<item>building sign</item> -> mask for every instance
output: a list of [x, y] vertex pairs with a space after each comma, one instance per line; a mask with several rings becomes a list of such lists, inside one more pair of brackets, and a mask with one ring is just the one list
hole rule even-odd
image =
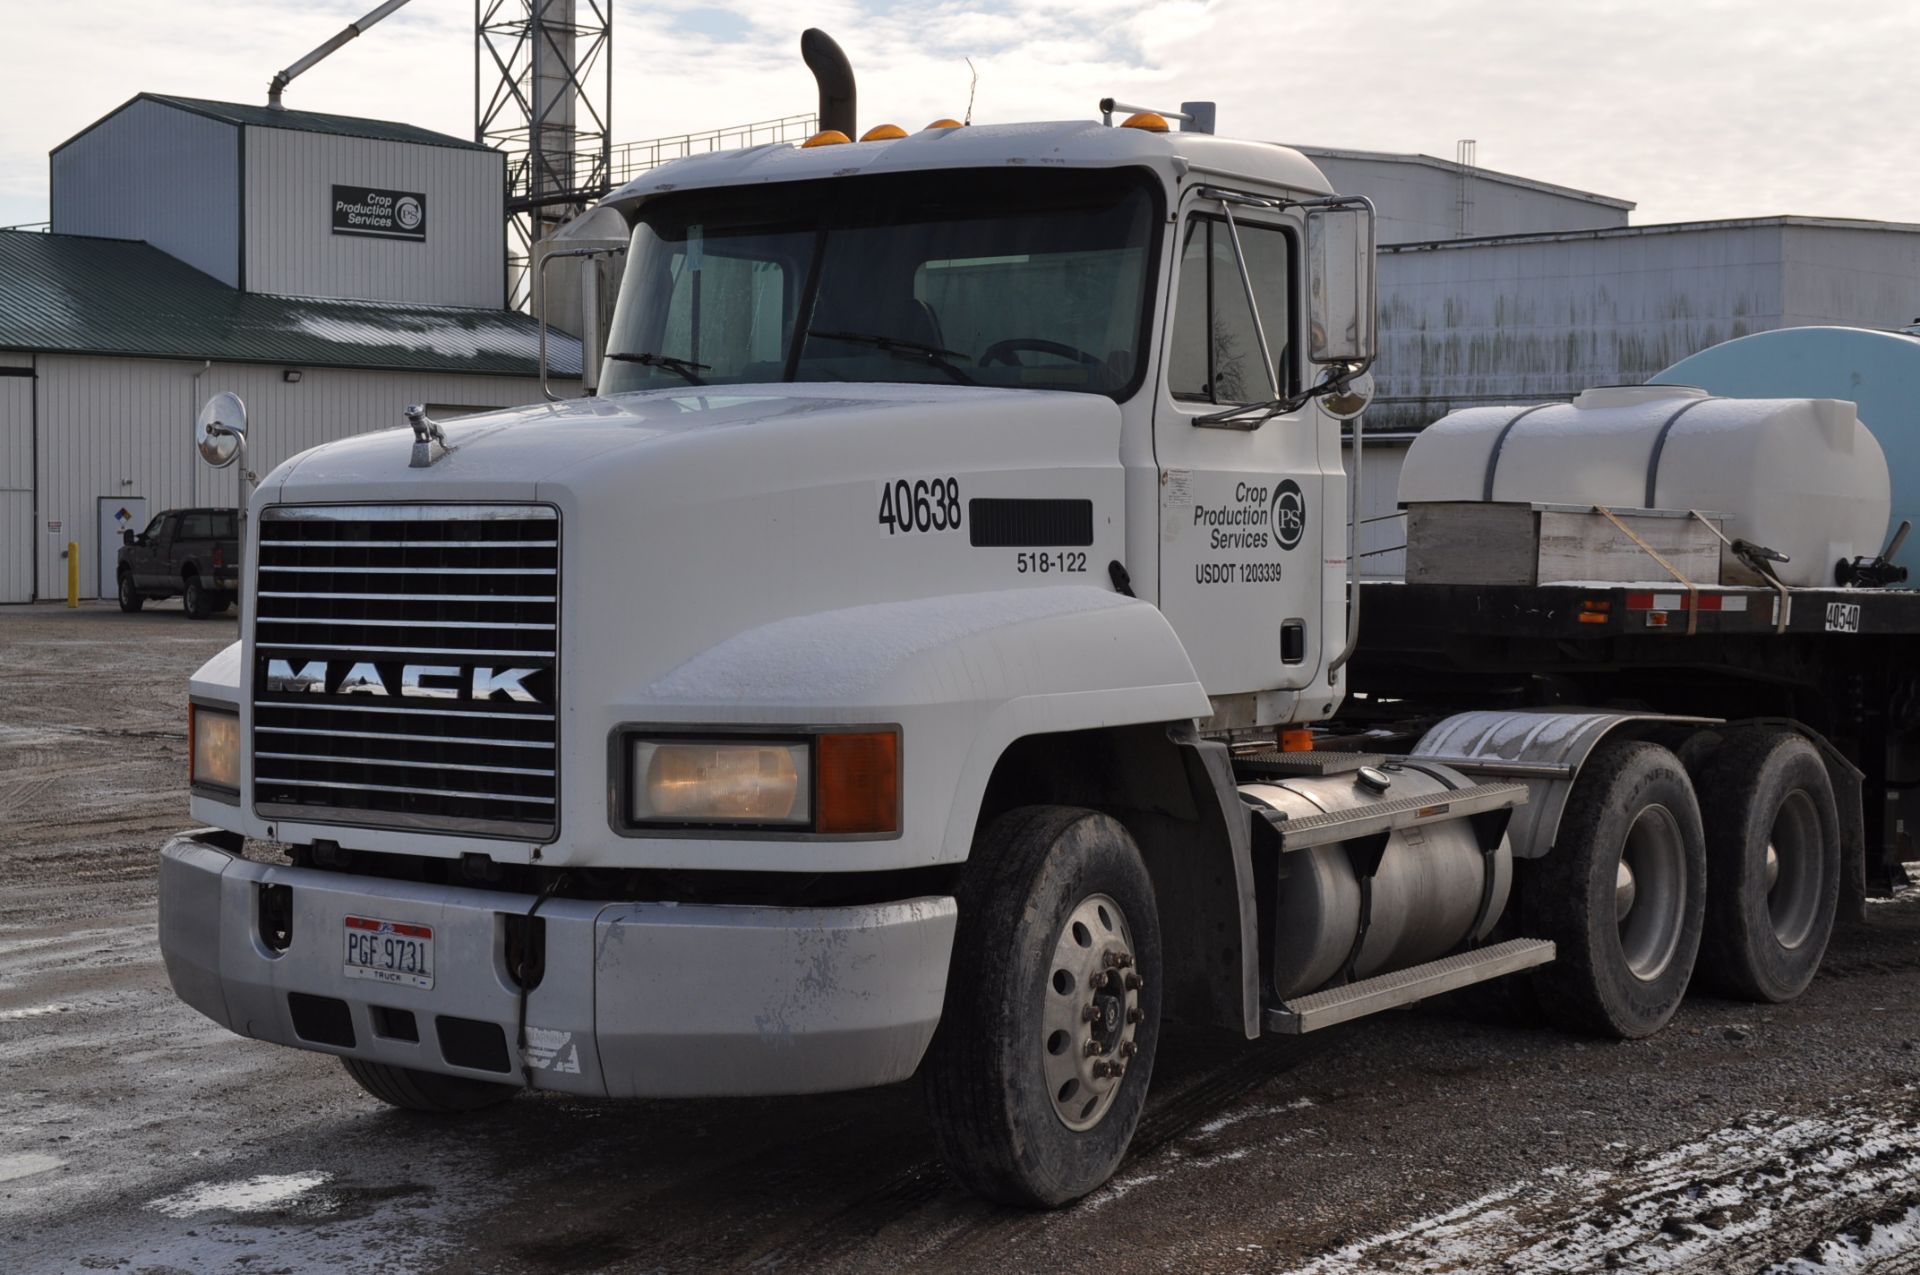
[[423, 193], [334, 185], [332, 189], [332, 233], [339, 234], [423, 242], [426, 237], [426, 216]]

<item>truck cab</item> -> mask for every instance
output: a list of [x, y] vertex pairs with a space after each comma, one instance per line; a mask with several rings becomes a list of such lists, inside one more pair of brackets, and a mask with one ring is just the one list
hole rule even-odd
[[[1106, 121], [851, 132], [676, 161], [608, 196], [632, 234], [596, 396], [340, 440], [285, 462], [251, 498], [244, 637], [193, 677], [193, 813], [211, 826], [162, 852], [161, 948], [182, 999], [244, 1036], [335, 1054], [372, 1094], [403, 1107], [467, 1110], [533, 1087], [602, 1096], [789, 1095], [922, 1079], [940, 1151], [961, 1181], [998, 1199], [1057, 1206], [1111, 1175], [1139, 1121], [1163, 1017], [1259, 1033], [1302, 1030], [1551, 960], [1551, 938], [1498, 936], [1514, 868], [1507, 821], [1531, 790], [1497, 768], [1280, 753], [1275, 741], [1336, 713], [1354, 637], [1342, 423], [1365, 407], [1372, 350], [1372, 214], [1291, 149], [1171, 129], [1167, 115], [1110, 108]], [[1611, 714], [1550, 734], [1572, 760], [1517, 769], [1563, 801], [1565, 776], [1628, 716]], [[1620, 1035], [1654, 1031], [1685, 988], [1684, 969], [1610, 1019]], [[1676, 909], [1698, 904], [1699, 877], [1662, 859]], [[286, 863], [246, 855], [249, 839], [291, 846]]]

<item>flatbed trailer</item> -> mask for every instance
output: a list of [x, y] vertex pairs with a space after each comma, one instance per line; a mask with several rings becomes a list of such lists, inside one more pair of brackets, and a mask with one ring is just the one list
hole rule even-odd
[[1379, 733], [1392, 721], [1436, 719], [1463, 708], [1581, 705], [1734, 720], [1775, 719], [1793, 722], [1815, 734], [1858, 772], [1861, 872], [1850, 877], [1867, 895], [1888, 895], [1905, 886], [1901, 863], [1912, 856], [1920, 773], [1920, 591], [1904, 589], [1805, 589], [1605, 583], [1466, 585], [1379, 581], [1362, 584], [1363, 630], [1353, 666], [1354, 697], [1337, 725]]

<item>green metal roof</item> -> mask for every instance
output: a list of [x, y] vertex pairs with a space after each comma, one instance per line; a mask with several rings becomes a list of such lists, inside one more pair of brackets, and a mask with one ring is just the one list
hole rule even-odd
[[[538, 322], [516, 311], [274, 296], [235, 290], [144, 242], [0, 230], [0, 349], [322, 367], [530, 376], [538, 375]], [[554, 376], [580, 376], [581, 344], [570, 335], [549, 331], [549, 365]]]
[[148, 100], [235, 125], [271, 128], [480, 151], [494, 151], [490, 147], [474, 141], [405, 124], [381, 120], [225, 102], [154, 93], [140, 93], [80, 133], [54, 148], [56, 152], [140, 100]]

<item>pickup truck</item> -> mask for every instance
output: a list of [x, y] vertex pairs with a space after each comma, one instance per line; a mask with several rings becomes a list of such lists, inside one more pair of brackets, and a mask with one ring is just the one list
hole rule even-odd
[[141, 533], [126, 532], [117, 560], [117, 596], [122, 611], [138, 612], [147, 600], [181, 596], [187, 616], [201, 620], [232, 605], [240, 584], [236, 510], [229, 508], [191, 508], [160, 512]]

